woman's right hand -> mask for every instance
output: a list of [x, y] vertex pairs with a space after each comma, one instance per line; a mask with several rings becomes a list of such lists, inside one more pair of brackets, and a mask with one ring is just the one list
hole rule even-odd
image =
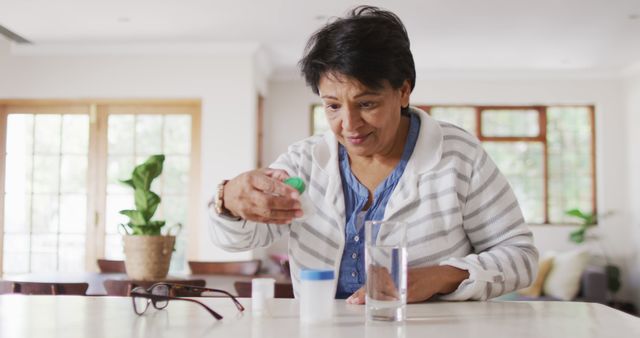
[[293, 218], [303, 216], [299, 199], [299, 192], [281, 181], [289, 177], [285, 170], [271, 169], [259, 169], [244, 173], [227, 182], [224, 188], [224, 207], [234, 215], [250, 221], [274, 224], [289, 224]]

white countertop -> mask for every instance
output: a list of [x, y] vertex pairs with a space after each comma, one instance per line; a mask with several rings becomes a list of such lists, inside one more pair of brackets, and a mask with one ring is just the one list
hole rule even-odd
[[133, 311], [130, 297], [44, 296], [2, 295], [0, 300], [0, 337], [201, 337], [258, 338], [321, 337], [325, 338], [356, 337], [489, 337], [493, 338], [558, 337], [566, 338], [579, 337], [640, 337], [640, 319], [599, 304], [571, 302], [460, 302], [413, 304], [408, 306], [406, 323], [396, 324], [383, 322], [367, 323], [364, 317], [364, 306], [350, 305], [339, 299], [335, 303], [335, 315], [332, 322], [319, 325], [300, 325], [298, 318], [298, 301], [291, 299], [279, 299], [271, 300], [272, 317], [255, 319], [251, 314], [250, 299], [239, 299], [247, 310], [240, 316], [229, 299], [198, 298], [222, 315], [225, 319], [218, 321], [197, 304], [172, 300], [165, 310], [160, 311], [150, 308], [144, 316], [137, 316]]

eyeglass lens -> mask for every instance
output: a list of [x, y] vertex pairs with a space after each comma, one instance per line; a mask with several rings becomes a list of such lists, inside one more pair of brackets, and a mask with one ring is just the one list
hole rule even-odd
[[135, 310], [136, 314], [141, 315], [146, 311], [149, 305], [150, 301], [150, 299], [148, 298], [136, 296], [135, 294], [148, 294], [147, 290], [141, 287], [135, 287], [131, 292], [133, 300], [134, 312]]
[[[169, 296], [169, 291], [170, 289], [168, 285], [162, 284], [157, 284], [159, 285], [154, 285], [151, 289], [151, 294], [165, 297]], [[168, 300], [153, 300], [152, 302], [154, 307], [157, 309], [164, 309], [168, 304]]]

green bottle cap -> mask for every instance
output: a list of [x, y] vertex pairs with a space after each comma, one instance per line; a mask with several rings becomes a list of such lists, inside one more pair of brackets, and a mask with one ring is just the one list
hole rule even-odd
[[285, 180], [284, 183], [292, 187], [297, 190], [301, 194], [305, 191], [306, 185], [305, 187], [305, 183], [301, 178], [297, 177], [290, 177]]

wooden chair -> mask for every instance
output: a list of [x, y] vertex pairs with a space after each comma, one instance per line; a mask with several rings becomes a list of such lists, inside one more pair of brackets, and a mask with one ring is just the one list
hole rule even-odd
[[120, 260], [116, 260], [98, 259], [97, 262], [100, 272], [105, 273], [126, 273], [126, 271], [124, 261]]
[[30, 295], [85, 295], [88, 288], [88, 283], [58, 283], [36, 282], [0, 281], [0, 294], [11, 293]]
[[261, 265], [261, 260], [251, 260], [250, 261], [218, 262], [188, 261], [188, 263], [192, 274], [208, 274], [229, 275], [254, 276], [259, 272]]
[[[286, 283], [275, 283], [274, 296], [276, 298], [294, 298], [294, 296], [292, 284]], [[237, 281], [233, 284], [235, 289], [238, 297], [242, 297], [251, 298], [251, 281]]]
[[[162, 282], [188, 285], [201, 287], [205, 287], [206, 283], [205, 279], [181, 280], [169, 280], [147, 281], [142, 281], [119, 279], [106, 279], [103, 283], [108, 296], [130, 296], [131, 290], [138, 286], [147, 288], [158, 282]], [[186, 292], [182, 291], [175, 295], [178, 297], [196, 297], [200, 296], [200, 293]]]

